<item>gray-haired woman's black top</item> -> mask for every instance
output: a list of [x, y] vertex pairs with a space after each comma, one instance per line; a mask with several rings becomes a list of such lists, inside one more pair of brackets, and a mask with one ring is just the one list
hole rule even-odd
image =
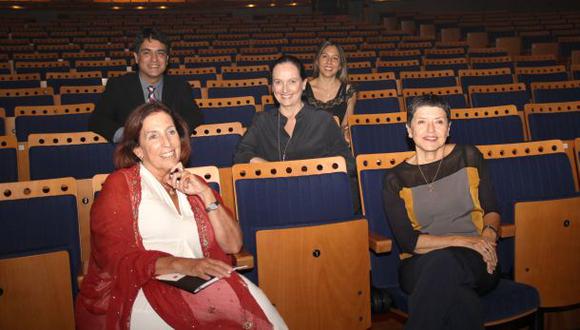
[[[420, 234], [473, 236], [480, 235], [483, 228], [483, 216], [490, 212], [498, 212], [495, 194], [492, 187], [490, 178], [481, 152], [473, 146], [465, 145], [456, 145], [449, 155], [443, 158], [440, 166], [438, 161], [421, 166], [424, 176], [420, 172], [418, 166], [404, 162], [385, 173], [383, 193], [385, 211], [388, 217], [395, 238], [402, 252], [411, 253], [415, 250], [417, 239]], [[437, 176], [431, 187], [426, 181], [431, 182], [437, 172]]]

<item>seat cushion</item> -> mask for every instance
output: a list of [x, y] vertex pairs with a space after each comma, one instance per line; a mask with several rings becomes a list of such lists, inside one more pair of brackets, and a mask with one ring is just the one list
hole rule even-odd
[[509, 318], [537, 309], [539, 305], [539, 296], [538, 292], [534, 287], [524, 284], [502, 279], [494, 290], [482, 297], [484, 312], [485, 323], [497, 321], [504, 319]]
[[[510, 319], [539, 308], [539, 294], [535, 288], [525, 284], [513, 282], [509, 280], [501, 279], [497, 287], [489, 293], [481, 297], [484, 313], [484, 322], [487, 323], [500, 321], [504, 319]], [[392, 307], [408, 314], [408, 296], [398, 287], [385, 288], [391, 297], [393, 303]]]

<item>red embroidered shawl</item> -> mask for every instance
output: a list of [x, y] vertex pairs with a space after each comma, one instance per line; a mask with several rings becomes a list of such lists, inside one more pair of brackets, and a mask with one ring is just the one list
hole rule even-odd
[[[133, 167], [116, 171], [108, 177], [98, 198], [91, 209], [91, 253], [88, 272], [83, 281], [76, 303], [76, 320], [78, 329], [128, 329], [132, 307], [139, 290], [142, 289], [150, 304], [165, 322], [176, 329], [209, 328], [220, 326], [225, 329], [230, 328], [272, 328], [262, 310], [250, 293], [241, 278], [234, 272], [230, 278], [224, 279], [229, 283], [239, 302], [239, 308], [245, 316], [242, 324], [232, 324], [232, 320], [203, 325], [195, 316], [195, 309], [207, 307], [195, 295], [162, 283], [154, 279], [156, 259], [169, 254], [163, 252], [145, 250], [137, 226], [138, 209], [141, 198], [141, 182], [138, 164]], [[231, 264], [231, 258], [222, 251], [217, 242], [202, 201], [198, 196], [189, 196], [188, 200], [194, 213], [197, 224], [204, 256], [220, 260]], [[217, 299], [233, 298], [224, 296]], [[215, 191], [216, 198], [221, 198]]]

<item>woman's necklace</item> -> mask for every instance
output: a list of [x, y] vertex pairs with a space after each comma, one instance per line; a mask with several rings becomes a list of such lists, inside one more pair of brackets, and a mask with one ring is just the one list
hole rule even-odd
[[[280, 132], [282, 128], [280, 124], [280, 109], [278, 110], [277, 123], [277, 128], [278, 132], [277, 136], [279, 160], [281, 161], [285, 161], [286, 159], [286, 151], [290, 142], [292, 138], [293, 134], [289, 136], [289, 138], [284, 147], [283, 152], [281, 149], [281, 141]], [[286, 118], [289, 120], [295, 118], [295, 117], [300, 109], [305, 105], [301, 102], [298, 108], [294, 112], [292, 116]]]
[[444, 158], [445, 158], [445, 154], [443, 154], [436, 171], [435, 174], [432, 179], [431, 182], [428, 181], [425, 175], [422, 170], [418, 160], [417, 158], [417, 165], [418, 169], [422, 176], [424, 180], [428, 187], [428, 191], [431, 192], [435, 191], [434, 190], [434, 181], [437, 179], [438, 173], [440, 169]]

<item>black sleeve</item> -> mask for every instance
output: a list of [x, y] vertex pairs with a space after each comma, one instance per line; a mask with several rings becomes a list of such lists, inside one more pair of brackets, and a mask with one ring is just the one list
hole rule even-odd
[[495, 193], [488, 168], [487, 163], [479, 149], [473, 146], [466, 146], [466, 151], [468, 155], [468, 159], [472, 159], [475, 167], [477, 168], [480, 179], [478, 192], [481, 205], [484, 211], [484, 215], [491, 212], [495, 212], [499, 213], [499, 210]]
[[345, 158], [348, 173], [352, 176], [356, 176], [356, 164], [354, 158], [348, 145], [345, 140], [340, 128], [332, 117], [329, 117], [329, 119], [326, 123], [327, 126], [325, 130], [326, 134], [326, 139], [328, 142], [328, 147], [327, 156], [341, 156]]
[[105, 90], [97, 102], [94, 110], [89, 119], [89, 130], [90, 130], [104, 137], [112, 143], [115, 132], [120, 128], [125, 124], [117, 121], [115, 114], [121, 110], [117, 109], [118, 103], [117, 101], [118, 97], [115, 92], [117, 89], [117, 79], [110, 79], [107, 84]]
[[386, 173], [383, 184], [383, 205], [395, 239], [401, 249], [401, 252], [408, 253], [414, 253], [414, 252], [418, 238], [421, 233], [413, 229], [407, 214], [404, 200], [400, 197], [399, 192], [401, 189], [395, 174], [391, 170]]
[[178, 84], [180, 91], [176, 94], [178, 99], [177, 102], [177, 111], [183, 119], [187, 122], [191, 134], [191, 132], [198, 126], [202, 124], [202, 114], [195, 102], [193, 96], [193, 92], [191, 87], [186, 80], [180, 79]]
[[259, 136], [259, 133], [261, 129], [261, 117], [266, 113], [259, 113], [254, 116], [252, 125], [248, 129], [242, 138], [237, 148], [236, 152], [234, 156], [234, 163], [249, 163], [250, 160], [255, 157], [260, 157], [265, 158], [264, 156], [259, 154], [259, 144], [261, 140]]

